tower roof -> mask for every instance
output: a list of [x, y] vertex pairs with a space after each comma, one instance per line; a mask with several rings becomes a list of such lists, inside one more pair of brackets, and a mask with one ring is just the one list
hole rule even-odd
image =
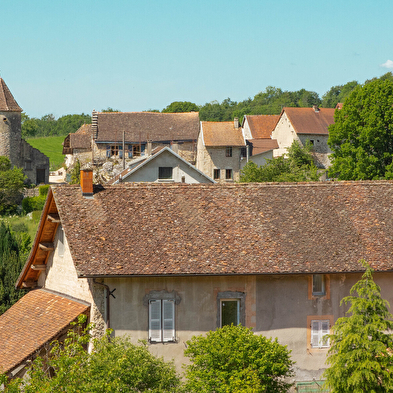
[[0, 78], [0, 111], [7, 112], [22, 112], [22, 110], [14, 98], [10, 91], [8, 87], [2, 78]]

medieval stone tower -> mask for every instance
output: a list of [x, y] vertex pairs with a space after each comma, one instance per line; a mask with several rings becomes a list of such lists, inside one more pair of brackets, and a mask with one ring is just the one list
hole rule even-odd
[[27, 178], [27, 181], [34, 184], [49, 183], [49, 158], [38, 150], [34, 148], [21, 138], [21, 116], [22, 110], [19, 106], [2, 78], [0, 78], [0, 156], [6, 156], [11, 160], [12, 167], [16, 166], [22, 168]]
[[12, 166], [22, 166], [20, 161], [21, 157], [21, 114], [22, 110], [17, 103], [2, 78], [0, 78], [0, 156], [6, 156], [10, 159]]

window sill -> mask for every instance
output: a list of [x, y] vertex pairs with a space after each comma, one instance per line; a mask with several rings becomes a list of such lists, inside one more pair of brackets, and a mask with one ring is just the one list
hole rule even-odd
[[158, 179], [158, 182], [164, 182], [162, 183], [169, 182], [167, 183], [175, 182], [175, 180], [173, 179]]

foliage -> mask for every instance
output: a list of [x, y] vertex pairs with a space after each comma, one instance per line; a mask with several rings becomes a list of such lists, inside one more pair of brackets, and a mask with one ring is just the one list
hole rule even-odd
[[23, 138], [58, 136], [65, 136], [77, 130], [84, 124], [91, 124], [91, 116], [83, 113], [81, 114], [66, 115], [56, 119], [53, 114], [49, 114], [42, 117], [40, 119], [36, 118], [31, 118], [26, 114], [22, 112], [22, 125], [21, 129]]
[[120, 112], [120, 110], [111, 108], [112, 107], [107, 107], [106, 109], [102, 109], [101, 112], [105, 113]]
[[263, 336], [254, 334], [251, 330], [241, 325], [237, 326], [229, 325], [210, 332], [205, 336], [195, 336], [187, 342], [186, 356], [190, 358], [191, 364], [185, 366], [185, 376], [187, 380], [185, 386], [187, 392], [214, 392], [218, 393], [241, 392], [286, 392], [291, 385], [283, 379], [292, 375], [293, 362], [290, 358], [290, 351], [275, 340], [269, 339]]
[[199, 111], [199, 107], [195, 104], [191, 102], [186, 101], [182, 102], [176, 101], [177, 102], [173, 102], [161, 111], [163, 112], [161, 113], [170, 113], [189, 112], [193, 112], [191, 111], [197, 112]]
[[135, 345], [131, 344], [129, 340], [120, 338], [109, 339], [109, 333], [103, 338], [93, 340], [94, 350], [89, 354], [86, 350], [86, 346], [91, 338], [88, 332], [91, 325], [84, 329], [80, 329], [86, 319], [80, 317], [78, 324], [68, 332], [67, 337], [64, 344], [54, 340], [47, 360], [40, 357], [33, 362], [29, 375], [30, 379], [26, 382], [19, 379], [9, 382], [6, 387], [5, 392], [10, 393], [18, 392], [33, 393], [37, 392], [48, 393], [67, 392], [71, 393], [118, 392], [145, 392], [160, 393], [177, 391], [180, 381], [176, 374], [172, 363], [166, 363], [162, 359], [154, 357], [148, 350], [146, 343]]
[[331, 87], [331, 89], [323, 95], [322, 100], [322, 107], [327, 108], [335, 108], [338, 103], [344, 103], [346, 99], [358, 85], [359, 85], [357, 81], [352, 81], [343, 85], [339, 85]]
[[18, 204], [22, 201], [22, 192], [24, 185], [25, 176], [21, 168], [15, 167], [11, 169], [11, 163], [8, 157], [0, 156], [0, 214], [9, 214], [14, 213], [17, 209]]
[[317, 168], [314, 163], [312, 155], [312, 146], [308, 141], [304, 147], [297, 141], [294, 141], [292, 145], [288, 148], [288, 152], [285, 157], [283, 156], [271, 159], [267, 159], [267, 163], [262, 166], [257, 166], [254, 162], [250, 161], [244, 167], [241, 172], [240, 182], [292, 182], [313, 181], [317, 181], [320, 175]]
[[47, 196], [47, 195], [49, 191], [50, 185], [43, 185], [39, 186], [39, 195], [42, 196]]
[[64, 141], [64, 136], [55, 136], [53, 137], [48, 137], [36, 138], [28, 139], [27, 141], [32, 147], [36, 148], [49, 157], [50, 163], [50, 170], [56, 170], [62, 166], [64, 162], [64, 156], [62, 153], [63, 148], [62, 144]]
[[70, 173], [71, 177], [70, 185], [71, 184], [79, 184], [80, 182], [80, 170], [81, 166], [79, 160], [77, 159], [72, 168]]
[[328, 143], [332, 151], [331, 159], [332, 165], [329, 171], [331, 177], [337, 176], [339, 180], [393, 179], [393, 81], [389, 79], [383, 80], [378, 79], [356, 88], [346, 100], [342, 109], [335, 112], [335, 123], [329, 126], [329, 136]]
[[30, 248], [31, 239], [27, 233], [23, 232], [14, 233], [10, 228], [2, 222], [0, 224], [0, 315], [8, 309], [18, 300], [23, 296], [24, 291], [15, 289], [15, 283], [21, 271]]
[[327, 383], [331, 388], [333, 393], [382, 392], [393, 392], [393, 337], [391, 333], [393, 328], [392, 316], [388, 310], [389, 305], [387, 301], [382, 299], [380, 288], [373, 280], [373, 270], [365, 261], [361, 261], [366, 270], [361, 280], [354, 285], [350, 291], [351, 295], [344, 298], [341, 303], [350, 304], [347, 317], [339, 318], [333, 327], [330, 335], [331, 345], [327, 362], [331, 366], [325, 372]]
[[36, 210], [43, 210], [49, 189], [50, 185], [41, 185], [43, 186], [39, 186], [39, 195], [34, 197], [25, 197], [22, 202], [22, 207], [25, 214], [29, 213]]

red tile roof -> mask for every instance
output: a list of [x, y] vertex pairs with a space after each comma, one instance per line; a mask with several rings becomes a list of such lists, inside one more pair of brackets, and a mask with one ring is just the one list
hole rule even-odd
[[272, 139], [265, 138], [261, 139], [253, 139], [248, 141], [252, 143], [252, 155], [254, 155], [266, 152], [271, 150], [276, 149], [279, 147], [276, 139]]
[[241, 127], [235, 128], [234, 122], [214, 122], [202, 121], [201, 126], [203, 133], [203, 137], [205, 146], [215, 147], [228, 146], [245, 146], [245, 142], [242, 133]]
[[0, 79], [0, 111], [7, 112], [22, 112], [22, 110], [14, 98], [3, 79], [1, 77]]
[[132, 142], [136, 143], [143, 142], [150, 140], [154, 142], [175, 141], [197, 141], [199, 130], [199, 112], [179, 113], [132, 112], [128, 113], [122, 112], [114, 112], [112, 113], [97, 113], [98, 123], [98, 131], [97, 142], [118, 142], [122, 141], [124, 130], [126, 142]]
[[92, 128], [92, 124], [84, 124], [74, 133], [69, 134], [70, 136], [70, 148], [75, 149], [91, 149]]
[[328, 126], [334, 123], [334, 113], [335, 109], [331, 108], [321, 108], [317, 111], [314, 110], [314, 108], [300, 108], [286, 107], [282, 109], [286, 114], [294, 128], [297, 134], [307, 134], [328, 135]]
[[272, 131], [273, 131], [280, 117], [279, 115], [246, 115], [245, 118], [247, 119], [251, 132], [253, 138], [271, 138]]
[[90, 307], [86, 303], [69, 299], [63, 296], [42, 289], [30, 291], [0, 317], [0, 372], [7, 373], [20, 364], [35, 355], [38, 350], [45, 344], [53, 340], [68, 327], [71, 322], [75, 320], [82, 313], [87, 313]]
[[177, 275], [274, 274], [280, 273], [341, 272], [360, 271], [359, 259], [366, 258], [377, 271], [393, 270], [393, 182], [383, 181], [335, 182], [261, 184], [205, 185], [186, 185], [134, 184], [128, 183], [97, 189], [93, 199], [83, 198], [79, 186], [57, 186], [52, 189], [54, 197], [76, 269], [79, 276]]

